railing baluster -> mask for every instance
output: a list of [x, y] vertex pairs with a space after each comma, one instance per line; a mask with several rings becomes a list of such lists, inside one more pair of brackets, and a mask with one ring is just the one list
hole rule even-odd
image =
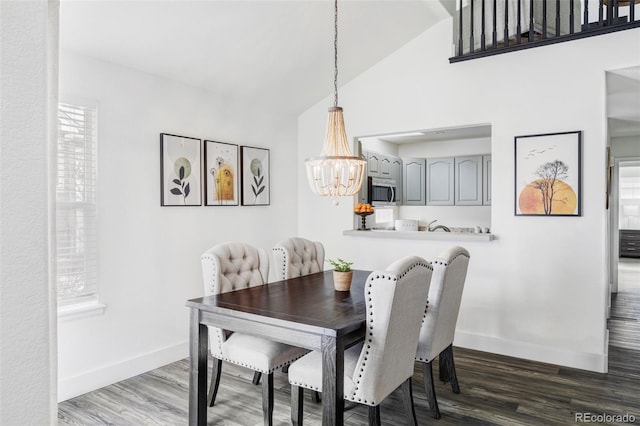
[[573, 34], [575, 30], [574, 25], [574, 18], [575, 20], [574, 11], [574, 6], [575, 8], [574, 0], [570, 0], [570, 6], [569, 4], [570, 9], [569, 18], [569, 30], [570, 34]]
[[505, 14], [504, 18], [505, 20], [504, 29], [504, 33], [503, 38], [504, 36], [504, 42], [503, 40], [504, 47], [508, 47], [509, 43], [508, 24], [509, 24], [508, 15], [508, 10], [509, 2], [505, 0]]
[[556, 28], [555, 35], [556, 37], [560, 36], [560, 27], [561, 23], [560, 16], [560, 0], [556, 0], [556, 18], [555, 22]]
[[482, 51], [486, 50], [485, 41], [485, 0], [482, 0], [481, 5], [482, 9], [481, 14], [482, 21], [481, 26], [481, 49]]
[[535, 29], [534, 28], [534, 0], [530, 0], [529, 21], [529, 35], [528, 39], [530, 42], [534, 40]]
[[459, 5], [460, 3], [459, 12], [459, 26], [458, 55], [462, 56], [464, 52], [463, 51], [463, 5], [462, 0], [460, 0]]
[[[611, 25], [613, 22], [613, 9], [612, 4], [608, 4], [607, 10], [607, 14], [606, 25]], [[611, 2], [612, 1], [608, 2], [611, 3]]]
[[497, 0], [493, 0], [493, 30], [492, 34], [493, 42], [492, 41], [493, 48], [496, 48], [497, 46]]
[[630, 22], [634, 22], [635, 20], [635, 0], [630, 0]]
[[587, 0], [583, 2], [585, 3], [584, 4], [583, 21], [582, 30], [588, 28], [589, 24], [588, 4], [590, 2]]
[[599, 15], [598, 26], [600, 27], [604, 26], [603, 9], [603, 0], [599, 0]]
[[543, 0], [543, 7], [542, 34], [542, 38], [545, 39], [547, 38], [547, 0]]
[[521, 0], [517, 0], [517, 22], [516, 39], [516, 43], [519, 44], [521, 43]]
[[470, 7], [470, 50], [469, 48], [470, 53], [474, 53], [474, 0], [471, 0]]

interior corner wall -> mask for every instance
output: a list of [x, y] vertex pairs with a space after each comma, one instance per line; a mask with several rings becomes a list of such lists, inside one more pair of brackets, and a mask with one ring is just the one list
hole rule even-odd
[[49, 142], [55, 135], [50, 119], [54, 113], [57, 84], [58, 3], [54, 1], [36, 0], [27, 2], [0, 1], [0, 424], [9, 426], [26, 424], [43, 425], [56, 423], [57, 415], [55, 380], [55, 325], [52, 314], [55, 310], [55, 301], [49, 278], [48, 254], [49, 232], [48, 152]]
[[626, 136], [624, 137], [614, 137], [610, 139], [611, 151], [611, 155], [617, 158], [632, 157], [636, 157], [640, 156], [640, 136]]
[[[268, 250], [277, 242], [297, 233], [297, 169], [290, 166], [291, 156], [296, 157], [296, 119], [292, 116], [288, 125], [277, 125], [287, 118], [245, 105], [230, 105], [215, 95], [162, 78], [64, 51], [61, 57], [60, 99], [83, 99], [98, 102], [98, 252], [99, 300], [107, 306], [104, 315], [59, 322], [59, 399], [63, 400], [149, 370], [187, 356], [188, 314], [185, 301], [203, 295], [200, 255], [215, 244], [227, 241], [243, 241]], [[229, 143], [270, 149], [271, 183], [270, 206], [238, 206], [160, 207], [160, 136], [162, 132]]]
[[[456, 63], [449, 63], [452, 20], [444, 20], [339, 89], [348, 136], [393, 133], [417, 129], [442, 128], [487, 123], [492, 125], [491, 149], [493, 162], [491, 224], [495, 239], [491, 242], [464, 242], [471, 258], [457, 327], [455, 345], [600, 372], [607, 371], [606, 308], [608, 301], [608, 283], [606, 267], [606, 212], [604, 203], [606, 127], [605, 70], [623, 68], [640, 64], [640, 51], [618, 47], [637, 45], [640, 40], [640, 28]], [[530, 217], [514, 215], [514, 136], [571, 131], [582, 130], [582, 217]], [[362, 238], [343, 235], [343, 231], [353, 227], [353, 200], [344, 198], [336, 208], [330, 200], [314, 197], [302, 182], [299, 189], [299, 232], [324, 242], [327, 257], [348, 258], [360, 269], [383, 269], [399, 256], [414, 255], [432, 258], [455, 242]], [[299, 162], [319, 151], [319, 135], [324, 134], [325, 108], [331, 101], [327, 98], [299, 116]], [[442, 224], [447, 225], [447, 217], [433, 217]]]

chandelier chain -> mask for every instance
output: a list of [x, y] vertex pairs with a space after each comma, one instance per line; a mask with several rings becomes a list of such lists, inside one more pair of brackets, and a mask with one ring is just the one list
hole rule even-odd
[[335, 0], [334, 7], [334, 106], [337, 107], [338, 105], [338, 0]]

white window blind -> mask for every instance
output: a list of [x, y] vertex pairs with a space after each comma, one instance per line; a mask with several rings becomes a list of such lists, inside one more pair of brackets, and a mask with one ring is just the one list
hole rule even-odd
[[97, 213], [96, 209], [97, 167], [97, 108], [67, 103], [59, 103], [58, 114], [58, 137], [56, 193], [56, 249], [58, 301], [63, 304], [88, 299], [97, 295]]

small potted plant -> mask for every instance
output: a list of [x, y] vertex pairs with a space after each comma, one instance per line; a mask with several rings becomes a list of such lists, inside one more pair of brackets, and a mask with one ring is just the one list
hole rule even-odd
[[329, 258], [328, 262], [335, 268], [333, 272], [334, 284], [334, 288], [338, 291], [349, 291], [351, 286], [353, 272], [351, 268], [352, 262], [348, 262], [339, 258], [335, 260]]

